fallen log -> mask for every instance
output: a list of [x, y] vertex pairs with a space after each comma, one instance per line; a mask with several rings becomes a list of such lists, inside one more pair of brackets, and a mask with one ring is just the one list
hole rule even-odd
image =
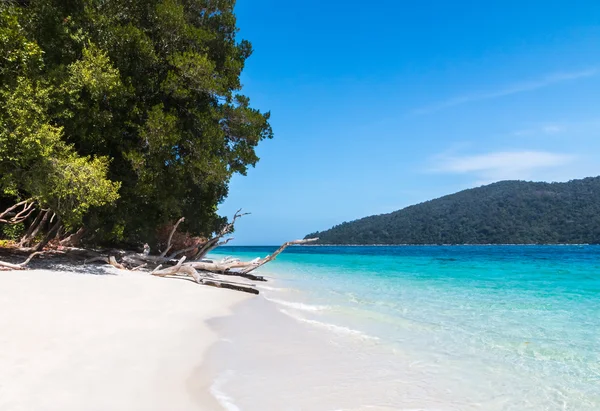
[[246, 274], [269, 262], [273, 260], [290, 245], [298, 245], [305, 244], [317, 241], [319, 238], [311, 238], [309, 239], [297, 240], [284, 243], [283, 245], [272, 254], [264, 258], [253, 264], [248, 265], [240, 270], [241, 273]]
[[318, 240], [318, 238], [313, 238], [309, 239], [297, 240], [286, 242], [272, 254], [262, 259], [258, 258], [254, 260], [246, 262], [235, 260], [228, 261], [226, 260], [219, 262], [195, 261], [184, 264], [199, 270], [207, 271], [225, 275], [236, 276], [250, 279], [256, 281], [267, 281], [261, 276], [257, 276], [250, 274], [250, 272], [263, 265], [273, 260], [290, 245], [297, 245], [310, 243]]
[[45, 254], [45, 252], [43, 251], [36, 251], [32, 253], [31, 253], [26, 260], [21, 263], [15, 264], [2, 261], [0, 261], [0, 266], [10, 269], [15, 270], [25, 270], [30, 261], [36, 256], [38, 255]]
[[205, 279], [201, 279], [201, 283], [205, 285], [212, 286], [220, 288], [225, 288], [249, 293], [258, 295], [260, 291], [254, 288], [236, 284], [227, 282], [221, 282], [213, 280]]
[[76, 232], [71, 234], [59, 242], [61, 246], [74, 247], [78, 245], [86, 231], [85, 227], [80, 227]]

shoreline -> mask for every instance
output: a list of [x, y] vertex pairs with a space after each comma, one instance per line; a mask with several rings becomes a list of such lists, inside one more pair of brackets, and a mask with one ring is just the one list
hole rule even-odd
[[[505, 244], [495, 243], [489, 243], [481, 244], [479, 243], [471, 244], [465, 243], [467, 244], [309, 244], [297, 245], [297, 247], [433, 247], [431, 246], [439, 247], [462, 247], [485, 246], [596, 246], [600, 245], [595, 243], [525, 243], [521, 244], [517, 243], [509, 243]], [[224, 245], [220, 247], [225, 249], [229, 248], [244, 247], [277, 247], [277, 245], [252, 245], [248, 246], [244, 245]]]
[[0, 273], [0, 326], [4, 332], [0, 339], [0, 388], [0, 410], [24, 410], [33, 409], [74, 411], [85, 410], [161, 411], [166, 409], [215, 411], [222, 409], [209, 392], [211, 382], [202, 371], [208, 349], [220, 338], [209, 325], [210, 320], [230, 316], [234, 306], [248, 299], [249, 295], [211, 287], [202, 287], [184, 280], [158, 278], [137, 272], [126, 272], [110, 268], [99, 268], [89, 274], [54, 270], [32, 270]]

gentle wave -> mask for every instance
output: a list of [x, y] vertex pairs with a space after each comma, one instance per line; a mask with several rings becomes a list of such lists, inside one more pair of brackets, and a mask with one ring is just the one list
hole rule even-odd
[[295, 315], [284, 309], [280, 309], [280, 313], [281, 312], [297, 320], [298, 321], [303, 322], [323, 328], [325, 328], [336, 333], [351, 335], [365, 339], [374, 340], [378, 340], [380, 338], [366, 334], [364, 332], [346, 327], [320, 321], [308, 319]]
[[395, 408], [379, 406], [372, 406], [366, 405], [368, 406], [362, 406], [358, 408], [354, 408], [338, 409], [332, 411], [366, 411], [370, 410], [375, 411], [444, 411], [441, 409], [433, 409], [427, 408], [429, 409], [419, 408], [401, 408], [395, 407]]
[[261, 285], [257, 285], [257, 289], [258, 288], [263, 290], [280, 292], [283, 291], [290, 291], [290, 289], [288, 288], [283, 288], [273, 287], [265, 285], [259, 284]]
[[313, 312], [326, 310], [331, 308], [330, 306], [322, 305], [314, 305], [288, 301], [284, 300], [274, 299], [266, 297], [264, 298], [269, 301], [286, 307], [304, 311], [309, 311]]
[[221, 387], [229, 380], [234, 373], [235, 372], [231, 370], [229, 370], [224, 372], [217, 377], [213, 383], [210, 388], [210, 392], [220, 405], [227, 411], [241, 411], [241, 409], [233, 402], [232, 398], [227, 395], [221, 391]]

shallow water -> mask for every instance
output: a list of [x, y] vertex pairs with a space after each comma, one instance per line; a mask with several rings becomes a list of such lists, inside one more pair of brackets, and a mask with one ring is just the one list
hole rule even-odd
[[[549, 410], [600, 410], [600, 246], [405, 246], [401, 247], [292, 247], [260, 271], [271, 280], [261, 285], [261, 296], [238, 308], [238, 314], [217, 324], [225, 340], [214, 349], [219, 373], [212, 390], [230, 410], [377, 410]], [[224, 247], [213, 252], [215, 259], [227, 255], [249, 258], [269, 254], [273, 247]]]

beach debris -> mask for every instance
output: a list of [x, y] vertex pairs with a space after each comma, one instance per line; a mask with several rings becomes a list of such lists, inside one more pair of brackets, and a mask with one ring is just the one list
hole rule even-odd
[[[70, 258], [83, 259], [83, 264], [102, 262], [120, 270], [143, 271], [155, 276], [164, 277], [183, 277], [200, 284], [258, 294], [254, 281], [267, 281], [263, 276], [251, 274], [254, 270], [273, 260], [289, 246], [306, 244], [319, 240], [315, 238], [290, 241], [283, 244], [273, 253], [263, 258], [258, 257], [249, 261], [243, 261], [238, 258], [226, 257], [218, 261], [205, 258], [207, 254], [216, 248], [230, 242], [233, 238], [227, 236], [233, 232], [235, 221], [250, 213], [243, 213], [241, 209], [237, 210], [230, 222], [224, 225], [214, 236], [202, 243], [173, 251], [174, 244], [182, 244], [172, 240], [178, 228], [185, 221], [184, 217], [179, 218], [170, 230], [165, 247], [158, 255], [151, 255], [150, 247], [146, 242], [140, 252], [129, 252], [116, 249], [101, 251], [76, 248], [87, 231], [82, 226], [75, 231], [66, 231], [58, 214], [49, 209], [40, 209], [34, 218], [35, 202], [26, 199], [0, 212], [0, 223], [17, 224], [28, 219], [32, 222], [18, 244], [3, 250], [12, 257], [28, 255], [22, 263], [0, 261], [0, 268], [7, 270], [25, 270], [33, 258], [42, 254], [62, 254]], [[234, 282], [231, 277], [239, 277]]]

